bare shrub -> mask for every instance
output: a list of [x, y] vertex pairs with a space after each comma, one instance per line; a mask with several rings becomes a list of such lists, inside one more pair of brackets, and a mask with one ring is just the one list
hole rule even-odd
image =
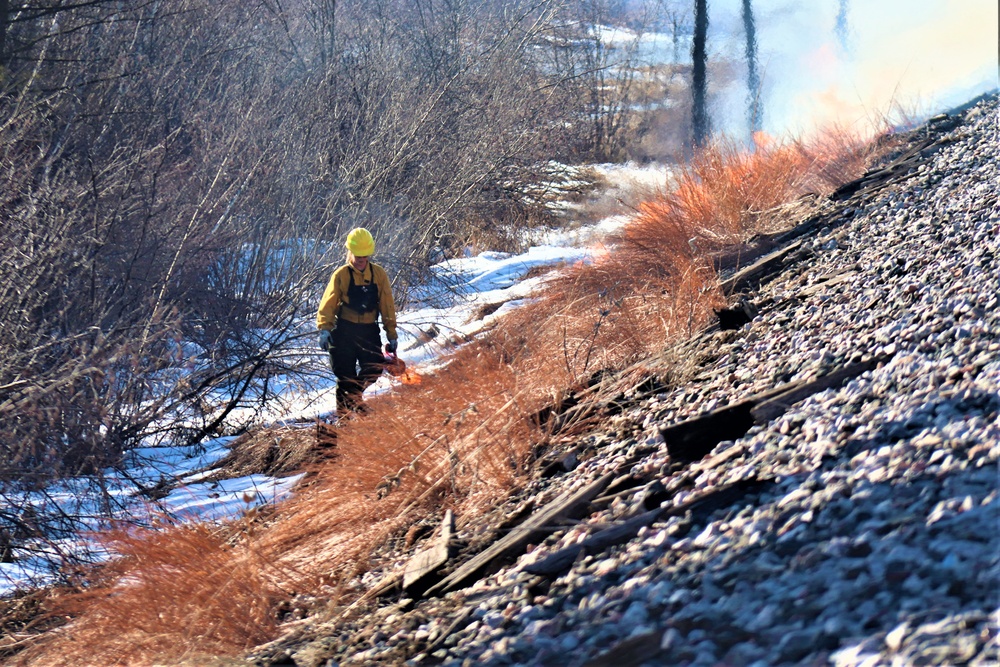
[[213, 471], [202, 479], [229, 479], [258, 474], [277, 476], [291, 475], [300, 472], [318, 459], [316, 449], [317, 431], [314, 425], [303, 427], [272, 426], [253, 429], [238, 437], [228, 446], [230, 450], [229, 454], [213, 466]]
[[[267, 379], [289, 371], [306, 377], [317, 369], [288, 345], [314, 301], [316, 291], [342, 253], [338, 240], [349, 227], [364, 224], [377, 232], [381, 255], [399, 277], [401, 294], [434, 254], [471, 244], [515, 247], [522, 229], [550, 219], [543, 182], [566, 178], [543, 167], [555, 147], [571, 145], [565, 91], [573, 79], [537, 57], [542, 38], [558, 14], [548, 3], [484, 4], [471, 9], [423, 0], [411, 0], [389, 8], [362, 0], [335, 8], [330, 2], [304, 0], [281, 5], [184, 1], [177, 3], [92, 3], [39, 5], [3, 24], [7, 68], [0, 92], [4, 212], [13, 220], [4, 233], [12, 279], [0, 312], [20, 328], [7, 347], [34, 360], [32, 383], [46, 384], [36, 369], [60, 366], [51, 354], [81, 355], [63, 342], [97, 336], [114, 362], [90, 365], [106, 377], [140, 376], [129, 402], [157, 397], [160, 406], [129, 423], [97, 467], [144, 437], [159, 416], [184, 413], [192, 428], [157, 425], [157, 436], [191, 440], [251, 423], [271, 393]], [[75, 419], [100, 435], [109, 429], [95, 413]], [[102, 397], [98, 411], [123, 403], [120, 392]], [[19, 387], [24, 380], [14, 372], [0, 387]]]

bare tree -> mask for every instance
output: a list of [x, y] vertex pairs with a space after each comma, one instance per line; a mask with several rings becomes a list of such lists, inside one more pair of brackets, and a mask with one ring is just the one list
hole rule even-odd
[[[13, 59], [30, 58], [44, 42], [57, 39], [77, 29], [82, 17], [91, 22], [113, 21], [118, 17], [123, 17], [145, 2], [122, 3], [117, 0], [77, 0], [70, 2], [54, 0], [0, 0], [0, 67], [8, 67]], [[65, 23], [60, 22], [63, 17], [68, 18]]]
[[681, 46], [681, 36], [690, 25], [684, 19], [685, 12], [672, 3], [667, 3], [665, 7], [666, 20], [670, 30], [672, 49], [672, 63], [676, 66], [680, 64], [681, 60], [680, 50]]

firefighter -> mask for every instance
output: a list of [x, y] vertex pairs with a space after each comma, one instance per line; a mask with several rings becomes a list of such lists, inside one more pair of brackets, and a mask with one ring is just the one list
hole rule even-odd
[[320, 303], [317, 318], [320, 347], [329, 353], [332, 369], [338, 380], [336, 396], [339, 417], [364, 410], [362, 394], [381, 374], [384, 364], [378, 320], [380, 315], [387, 342], [384, 350], [395, 355], [397, 344], [396, 318], [394, 301], [388, 276], [384, 269], [370, 260], [376, 248], [371, 232], [363, 228], [355, 228], [346, 237], [346, 263], [334, 271]]

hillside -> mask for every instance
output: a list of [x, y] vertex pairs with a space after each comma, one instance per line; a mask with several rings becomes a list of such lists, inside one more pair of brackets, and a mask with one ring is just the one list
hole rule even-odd
[[[599, 427], [542, 456], [537, 480], [482, 519], [458, 522], [453, 536], [440, 529], [386, 555], [385, 562], [356, 583], [369, 593], [356, 605], [288, 622], [281, 638], [252, 652], [249, 665], [428, 664], [563, 665], [996, 664], [1000, 577], [1000, 515], [997, 495], [1000, 452], [1000, 166], [1000, 117], [995, 96], [953, 116], [938, 117], [910, 134], [893, 162], [840, 190], [784, 235], [770, 239], [758, 265], [727, 276], [732, 302], [753, 319], [722, 331], [718, 325], [616, 377], [595, 377], [592, 387], [555, 408], [603, 414]], [[430, 575], [401, 589], [403, 564], [422, 549]]]

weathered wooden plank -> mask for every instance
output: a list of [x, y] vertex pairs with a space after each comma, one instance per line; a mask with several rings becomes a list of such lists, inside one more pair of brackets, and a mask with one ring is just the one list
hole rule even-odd
[[659, 429], [672, 461], [697, 461], [704, 457], [720, 442], [727, 440], [735, 440], [743, 436], [753, 426], [754, 422], [751, 412], [756, 403], [752, 398], [727, 406], [723, 407], [670, 426]]
[[445, 565], [453, 555], [452, 540], [455, 532], [454, 521], [454, 513], [450, 510], [446, 510], [439, 533], [428, 548], [419, 551], [404, 565], [403, 578], [403, 589], [410, 595], [419, 596], [436, 581], [429, 581], [441, 567]]
[[[613, 479], [605, 489], [605, 496], [595, 499], [594, 503], [602, 502], [606, 499], [612, 500], [624, 493], [629, 493], [634, 492], [636, 488], [641, 486], [646, 483], [642, 476], [634, 474], [630, 469], [630, 471]], [[635, 457], [629, 457], [617, 470], [629, 468], [640, 459]], [[643, 458], [653, 451], [644, 449]]]
[[754, 424], [762, 424], [780, 415], [791, 405], [815, 393], [840, 384], [844, 381], [872, 369], [891, 357], [883, 355], [867, 361], [845, 367], [812, 380], [786, 384], [731, 405], [722, 407], [686, 420], [660, 429], [672, 461], [691, 462], [700, 460], [711, 452], [719, 442], [742, 438]]
[[542, 534], [546, 526], [558, 519], [571, 515], [582, 507], [586, 507], [606, 486], [612, 477], [612, 473], [608, 473], [575, 491], [564, 493], [531, 515], [522, 523], [514, 528], [505, 536], [458, 568], [427, 591], [428, 595], [440, 594], [461, 588], [475, 578], [495, 560], [507, 556], [524, 549], [528, 542]]
[[661, 644], [662, 632], [657, 630], [650, 630], [624, 640], [600, 655], [584, 663], [584, 667], [637, 667], [652, 660], [662, 653]]
[[613, 491], [609, 487], [606, 494], [596, 498], [591, 502], [590, 511], [598, 511], [611, 503], [618, 498], [640, 492], [641, 487], [647, 485], [653, 474], [646, 475], [638, 474], [631, 474], [626, 476], [629, 481], [629, 484], [618, 484]]
[[800, 290], [797, 295], [799, 297], [806, 297], [826, 291], [829, 288], [845, 282], [849, 282], [858, 275], [857, 271], [851, 270], [825, 277], [821, 281]]
[[402, 573], [396, 572], [386, 576], [377, 583], [370, 589], [349, 608], [353, 608], [361, 603], [399, 590], [402, 582]]
[[[647, 526], [659, 520], [674, 516], [682, 516], [689, 511], [701, 511], [710, 512], [734, 502], [744, 495], [772, 482], [772, 480], [752, 478], [723, 484], [689, 498], [679, 505], [661, 505], [588, 537], [579, 543], [565, 547], [524, 568], [526, 572], [538, 575], [551, 576], [568, 569], [581, 553], [599, 553], [612, 546], [623, 543], [633, 538], [643, 526]], [[672, 481], [662, 496], [671, 496], [684, 485], [688, 477], [692, 479], [697, 475], [691, 474]]]
[[[690, 485], [698, 475], [704, 471], [713, 469], [731, 460], [743, 455], [746, 451], [745, 447], [738, 445], [734, 445], [713, 456], [701, 459], [686, 468], [683, 474], [670, 477], [665, 488], [666, 495], [671, 495], [680, 488]], [[654, 478], [653, 474], [632, 474], [626, 476], [633, 482], [627, 486], [615, 491], [594, 499], [591, 504], [590, 509], [594, 511], [601, 509], [620, 497], [640, 492], [640, 486], [644, 485], [648, 486]], [[607, 491], [611, 491], [611, 485]]]
[[764, 424], [778, 417], [786, 411], [794, 404], [820, 391], [840, 385], [845, 381], [875, 368], [889, 359], [892, 355], [881, 355], [869, 360], [847, 366], [817, 378], [811, 381], [806, 381], [787, 386], [780, 393], [765, 400], [760, 401], [751, 408], [750, 412], [755, 422], [759, 424]]
[[757, 280], [781, 267], [788, 256], [801, 248], [803, 244], [803, 240], [797, 240], [762, 257], [750, 265], [742, 269], [720, 284], [721, 289], [724, 294], [731, 294], [738, 288]]
[[593, 534], [578, 543], [556, 551], [540, 560], [523, 568], [528, 573], [547, 576], [559, 573], [569, 568], [576, 559], [582, 552], [591, 553], [598, 553], [611, 546], [627, 541], [636, 535], [641, 528], [654, 522], [663, 512], [663, 508], [656, 508], [633, 517], [611, 527]]
[[917, 154], [930, 146], [938, 140], [933, 135], [919, 140], [887, 166], [868, 172], [861, 177], [840, 186], [829, 196], [829, 200], [836, 201], [847, 199], [859, 191], [884, 185], [891, 179], [905, 173], [921, 161]]

